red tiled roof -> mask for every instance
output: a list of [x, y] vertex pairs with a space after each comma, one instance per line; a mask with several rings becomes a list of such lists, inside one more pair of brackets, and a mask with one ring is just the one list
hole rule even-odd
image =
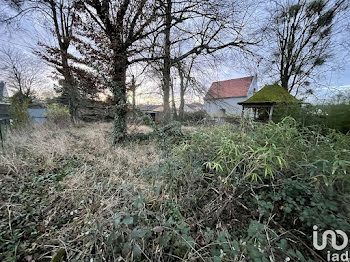
[[216, 82], [212, 83], [212, 84], [206, 95], [204, 99], [206, 100], [209, 99], [225, 98], [234, 97], [242, 97], [247, 96], [248, 91], [253, 79], [252, 75], [251, 77], [247, 77]]

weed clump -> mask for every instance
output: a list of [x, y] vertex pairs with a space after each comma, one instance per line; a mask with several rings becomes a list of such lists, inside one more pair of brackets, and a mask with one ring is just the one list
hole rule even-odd
[[70, 124], [70, 115], [69, 110], [66, 106], [54, 103], [47, 106], [47, 111], [45, 114], [45, 115], [50, 123], [54, 123], [54, 124], [62, 126], [66, 126]]

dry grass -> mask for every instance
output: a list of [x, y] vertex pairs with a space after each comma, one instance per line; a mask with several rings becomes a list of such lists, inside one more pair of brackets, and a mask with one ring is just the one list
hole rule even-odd
[[[81, 127], [60, 129], [54, 126], [40, 126], [24, 131], [17, 131], [8, 135], [5, 145], [5, 152], [1, 155], [0, 164], [3, 175], [1, 179], [1, 187], [7, 189], [2, 191], [0, 221], [3, 229], [7, 228], [13, 236], [15, 229], [35, 225], [31, 235], [30, 243], [19, 243], [18, 250], [27, 256], [21, 258], [29, 261], [50, 259], [54, 251], [61, 247], [65, 249], [69, 260], [72, 254], [80, 254], [82, 258], [88, 256], [90, 252], [99, 253], [94, 244], [88, 242], [94, 239], [88, 236], [95, 231], [97, 226], [101, 227], [98, 231], [108, 230], [115, 214], [123, 212], [128, 207], [135, 196], [141, 194], [151, 201], [154, 196], [149, 184], [137, 175], [138, 170], [160, 161], [159, 153], [154, 144], [143, 144], [130, 143], [124, 146], [112, 147], [109, 141], [109, 132], [111, 128], [109, 124], [88, 124]], [[24, 220], [18, 221], [17, 217], [23, 217], [23, 212], [35, 209], [36, 215], [28, 215]], [[51, 183], [52, 177], [59, 178], [57, 183]], [[148, 132], [147, 128], [142, 127], [139, 131]], [[30, 183], [38, 186], [31, 188], [27, 188]], [[25, 198], [24, 194], [30, 194], [29, 200]], [[45, 179], [44, 185], [39, 183]]]

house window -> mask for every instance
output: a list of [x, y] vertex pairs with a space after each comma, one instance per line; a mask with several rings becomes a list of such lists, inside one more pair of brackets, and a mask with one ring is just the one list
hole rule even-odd
[[222, 108], [223, 109], [220, 109], [222, 117], [223, 116], [227, 115], [226, 114], [226, 110]]

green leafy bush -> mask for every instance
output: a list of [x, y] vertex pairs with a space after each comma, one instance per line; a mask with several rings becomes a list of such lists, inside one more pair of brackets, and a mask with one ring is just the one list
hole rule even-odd
[[[187, 234], [194, 239], [194, 244], [187, 247], [187, 252], [176, 254], [183, 259], [188, 252], [200, 250], [200, 255], [212, 261], [239, 261], [243, 256], [251, 261], [284, 261], [285, 259], [307, 261], [320, 259], [305, 246], [312, 246], [312, 226], [316, 224], [322, 229], [335, 229], [350, 230], [349, 210], [344, 209], [350, 190], [349, 174], [350, 170], [350, 136], [333, 131], [320, 133], [317, 129], [303, 127], [292, 118], [286, 118], [278, 123], [260, 124], [252, 123], [248, 129], [242, 129], [228, 124], [209, 128], [203, 127], [183, 138], [181, 143], [172, 144], [173, 148], [167, 159], [153, 167], [142, 171], [142, 175], [164, 182], [159, 185], [159, 192], [165, 190], [171, 199], [176, 199], [177, 208], [184, 220], [197, 221], [202, 227], [198, 229], [191, 228]], [[319, 252], [319, 256], [324, 257], [325, 253]], [[193, 234], [197, 235], [197, 239], [193, 238]]]
[[14, 96], [10, 98], [11, 107], [10, 110], [10, 114], [12, 119], [15, 126], [21, 126], [25, 125], [29, 123], [29, 115], [27, 111], [28, 106], [31, 101], [29, 98], [22, 97], [18, 95], [14, 95]]
[[302, 105], [298, 104], [296, 105], [276, 105], [273, 112], [273, 120], [276, 124], [281, 121], [287, 117], [291, 117], [297, 121], [301, 125], [305, 127], [317, 126], [325, 128], [324, 121], [324, 113], [317, 107], [310, 104], [306, 104]]
[[[259, 207], [260, 213], [266, 220], [272, 214], [276, 214], [276, 215], [274, 220], [287, 229], [308, 227], [311, 228], [317, 222], [318, 227], [325, 229], [330, 228], [340, 228], [345, 231], [350, 230], [350, 224], [346, 222], [346, 218], [341, 211], [341, 197], [331, 191], [321, 192], [307, 181], [300, 180], [286, 179], [280, 186], [276, 186], [275, 191], [267, 190], [260, 190], [256, 203]], [[294, 221], [291, 225], [290, 221]]]
[[174, 149], [174, 153], [184, 161], [197, 165], [205, 165], [209, 171], [214, 172], [224, 179], [249, 179], [255, 181], [271, 180], [290, 177], [301, 174], [311, 181], [322, 181], [324, 186], [329, 186], [341, 181], [347, 180], [347, 175], [350, 171], [350, 150], [348, 136], [332, 131], [327, 134], [322, 134], [308, 128], [299, 127], [297, 122], [291, 118], [286, 118], [278, 124], [271, 123], [263, 125], [256, 125], [254, 129], [247, 132], [241, 132], [233, 131], [234, 127], [229, 125], [213, 128], [199, 130], [190, 135], [190, 139], [184, 142]]
[[292, 117], [302, 126], [307, 127], [316, 126], [323, 129], [333, 129], [341, 132], [345, 134], [350, 131], [350, 104], [347, 102], [343, 102], [339, 104], [332, 103], [323, 105], [288, 105], [290, 106], [282, 105], [277, 105], [274, 110], [273, 119], [274, 122], [279, 122], [287, 116]]
[[339, 131], [343, 133], [347, 133], [350, 132], [350, 104], [348, 103], [342, 103], [340, 104], [333, 104], [320, 107], [325, 113], [325, 126]]
[[70, 121], [70, 115], [69, 110], [66, 106], [54, 103], [47, 106], [47, 111], [45, 114], [46, 118], [47, 116], [48, 121], [55, 124], [64, 126], [69, 125]]

